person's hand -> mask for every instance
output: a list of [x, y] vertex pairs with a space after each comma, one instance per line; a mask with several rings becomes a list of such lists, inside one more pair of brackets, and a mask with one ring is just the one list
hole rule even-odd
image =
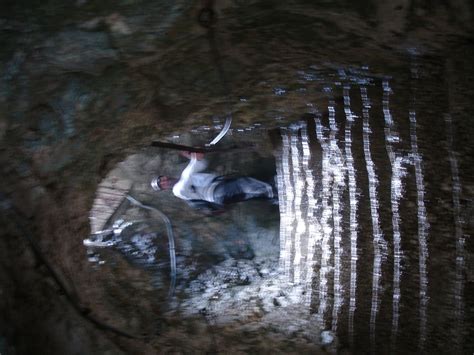
[[193, 158], [193, 157], [198, 160], [200, 160], [204, 159], [204, 153], [198, 152], [194, 152], [185, 151], [181, 152], [181, 155], [189, 159]]
[[191, 156], [196, 159], [199, 160], [205, 159], [204, 158], [204, 153], [197, 152], [193, 152], [192, 154], [191, 152]]

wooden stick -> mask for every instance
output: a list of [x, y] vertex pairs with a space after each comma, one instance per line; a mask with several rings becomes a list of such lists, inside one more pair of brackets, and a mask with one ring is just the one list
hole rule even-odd
[[[229, 147], [223, 148], [218, 148], [214, 146], [206, 147], [194, 147], [177, 144], [157, 141], [152, 141], [151, 146], [155, 147], [159, 147], [169, 149], [199, 153], [222, 152], [239, 149], [245, 147], [239, 147], [235, 145]], [[248, 144], [245, 148], [251, 148]]]

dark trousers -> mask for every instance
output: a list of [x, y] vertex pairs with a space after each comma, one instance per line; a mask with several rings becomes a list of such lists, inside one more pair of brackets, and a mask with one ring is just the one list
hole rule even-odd
[[222, 178], [222, 180], [216, 187], [214, 193], [214, 202], [221, 205], [226, 204], [258, 198], [264, 198], [271, 199], [274, 197], [271, 185], [251, 177], [237, 177], [233, 178]]

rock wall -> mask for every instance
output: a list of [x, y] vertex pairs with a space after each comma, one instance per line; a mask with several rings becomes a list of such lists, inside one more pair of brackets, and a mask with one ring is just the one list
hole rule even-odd
[[[112, 167], [126, 156], [148, 145], [152, 139], [168, 137], [202, 125], [209, 125], [213, 116], [223, 114], [226, 105], [205, 32], [195, 21], [200, 2], [123, 0], [118, 3], [82, 0], [67, 2], [53, 0], [45, 2], [5, 1], [0, 6], [0, 110], [1, 208], [0, 271], [0, 317], [1, 353], [14, 354], [47, 352], [51, 354], [118, 353], [152, 353], [162, 350], [163, 342], [157, 334], [147, 334], [146, 338], [131, 339], [105, 328], [102, 323], [133, 332], [141, 330], [140, 323], [121, 310], [125, 305], [108, 303], [111, 296], [95, 286], [108, 277], [106, 273], [91, 275], [82, 240], [90, 232], [88, 218], [97, 186]], [[268, 1], [219, 1], [216, 33], [224, 67], [232, 84], [235, 110], [239, 115], [235, 128], [261, 120], [276, 127], [267, 107], [254, 109], [252, 103], [267, 100], [259, 93], [266, 90], [266, 81], [294, 71], [296, 67], [315, 62], [370, 63], [374, 67], [397, 66], [397, 58], [393, 53], [411, 47], [421, 48], [424, 53], [448, 53], [453, 46], [472, 42], [473, 6], [469, 0], [420, 2], [404, 0], [389, 3], [375, 0], [354, 2], [292, 1], [279, 4]], [[194, 343], [182, 344], [182, 336], [170, 337], [170, 348], [191, 349]], [[59, 278], [68, 291], [66, 296], [53, 277]], [[172, 330], [173, 322], [168, 320], [164, 328]], [[101, 324], [94, 323], [87, 314], [93, 315]]]

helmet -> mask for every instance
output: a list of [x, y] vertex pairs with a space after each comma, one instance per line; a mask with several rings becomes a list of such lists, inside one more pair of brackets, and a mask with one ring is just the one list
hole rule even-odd
[[160, 183], [162, 176], [156, 176], [158, 177], [154, 177], [151, 182], [151, 186], [153, 190], [158, 191], [162, 190], [160, 186]]

